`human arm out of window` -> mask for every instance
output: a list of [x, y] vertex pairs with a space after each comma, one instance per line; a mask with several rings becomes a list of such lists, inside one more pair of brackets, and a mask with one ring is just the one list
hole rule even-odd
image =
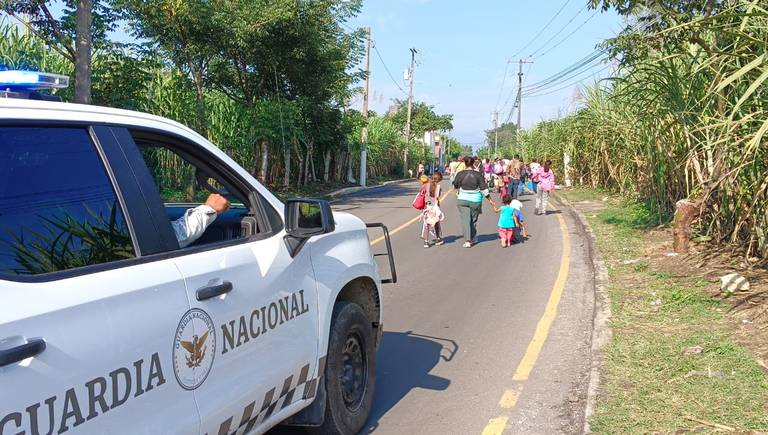
[[193, 243], [202, 236], [206, 229], [216, 218], [218, 214], [224, 212], [229, 208], [230, 204], [223, 196], [216, 194], [210, 194], [205, 204], [186, 210], [183, 216], [172, 222], [174, 232], [181, 248], [186, 247]]

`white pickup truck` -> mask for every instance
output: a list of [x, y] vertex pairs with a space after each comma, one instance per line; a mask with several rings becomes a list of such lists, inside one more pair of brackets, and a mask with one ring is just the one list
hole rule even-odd
[[[33, 81], [50, 81], [50, 75], [18, 73], [4, 84], [0, 71], [0, 434], [105, 433], [207, 434], [262, 433], [280, 423], [311, 427], [317, 433], [354, 434], [362, 428], [371, 410], [375, 380], [375, 355], [382, 333], [381, 281], [364, 222], [352, 215], [332, 211], [326, 201], [309, 199], [281, 202], [239, 165], [200, 135], [178, 123], [144, 113], [40, 100]], [[233, 206], [219, 215], [196, 242], [181, 248], [171, 224], [211, 192], [223, 194]], [[158, 171], [160, 161], [188, 176], [187, 203], [178, 203], [178, 193], [166, 190], [168, 174]], [[386, 227], [384, 231], [393, 281], [395, 272]]]

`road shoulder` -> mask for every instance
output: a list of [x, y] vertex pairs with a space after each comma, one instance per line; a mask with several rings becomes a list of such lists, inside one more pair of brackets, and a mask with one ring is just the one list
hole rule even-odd
[[575, 216], [575, 220], [585, 235], [588, 245], [587, 251], [591, 260], [592, 274], [594, 280], [595, 302], [594, 314], [592, 324], [591, 354], [589, 359], [590, 367], [586, 392], [583, 433], [591, 433], [589, 421], [594, 412], [599, 392], [602, 366], [604, 358], [604, 347], [610, 341], [612, 333], [610, 326], [611, 311], [608, 290], [609, 277], [607, 268], [597, 245], [595, 234], [585, 215], [571, 204], [565, 196], [554, 194], [555, 199], [566, 209]]
[[599, 394], [587, 428], [596, 433], [668, 433], [724, 431], [751, 433], [768, 429], [768, 374], [753, 353], [739, 342], [727, 313], [732, 304], [718, 294], [719, 283], [708, 278], [701, 266], [687, 263], [685, 257], [670, 252], [671, 239], [657, 218], [642, 204], [589, 189], [573, 189], [562, 193], [586, 218], [593, 231], [610, 277], [607, 289], [612, 311], [611, 321], [612, 337], [605, 347]]
[[[584, 417], [592, 368], [591, 359], [591, 349], [595, 304], [595, 276], [593, 266], [593, 250], [587, 235], [574, 212], [553, 198], [551, 202], [553, 209], [545, 216], [533, 216], [531, 221], [562, 220], [569, 243], [562, 244], [569, 249], [568, 273], [556, 315], [537, 362], [524, 382], [512, 383], [507, 388], [517, 392], [517, 402], [505, 423], [503, 433], [508, 434], [546, 433], [561, 434], [582, 433], [584, 426]], [[559, 256], [560, 250], [550, 246], [552, 257]], [[526, 282], [537, 277], [525, 277], [521, 282]], [[533, 233], [534, 239], [546, 235]]]

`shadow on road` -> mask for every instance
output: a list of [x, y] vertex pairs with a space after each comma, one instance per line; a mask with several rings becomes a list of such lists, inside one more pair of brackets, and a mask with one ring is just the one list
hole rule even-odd
[[454, 340], [417, 334], [410, 331], [406, 332], [385, 332], [377, 357], [377, 374], [376, 391], [372, 411], [366, 427], [363, 432], [373, 432], [377, 427], [380, 419], [412, 390], [417, 388], [441, 391], [447, 389], [450, 384], [450, 380], [430, 374], [431, 370], [441, 362], [450, 362], [460, 348]]
[[[377, 355], [376, 386], [372, 411], [366, 424], [361, 433], [370, 433], [375, 431], [381, 418], [415, 388], [443, 391], [450, 385], [450, 380], [430, 374], [431, 370], [442, 362], [450, 362], [458, 352], [459, 347], [455, 340], [418, 334], [411, 331], [404, 332], [385, 332]], [[305, 428], [279, 426], [267, 432], [267, 435], [309, 435]]]
[[498, 240], [499, 238], [498, 234], [494, 233], [489, 234], [477, 235], [477, 244], [478, 244], [491, 241]]
[[443, 236], [443, 242], [444, 240], [445, 244], [450, 244], [456, 241], [461, 239], [462, 236], [453, 235]]

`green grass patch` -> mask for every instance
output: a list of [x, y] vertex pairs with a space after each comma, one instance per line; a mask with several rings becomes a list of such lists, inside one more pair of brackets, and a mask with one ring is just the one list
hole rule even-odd
[[571, 202], [588, 201], [599, 201], [606, 196], [609, 196], [609, 193], [600, 189], [575, 189], [569, 189], [564, 191], [558, 190], [557, 193], [567, 197]]
[[[688, 430], [714, 431], [715, 428], [691, 421], [687, 417], [728, 426], [740, 431], [768, 430], [768, 377], [749, 350], [738, 344], [731, 338], [722, 313], [728, 307], [723, 302], [707, 295], [702, 289], [708, 283], [695, 277], [680, 278], [668, 272], [657, 270], [651, 262], [643, 258], [644, 243], [652, 243], [643, 236], [646, 229], [666, 219], [655, 214], [641, 204], [617, 198], [602, 201], [606, 193], [585, 189], [574, 189], [559, 193], [572, 202], [591, 202], [605, 204], [601, 209], [594, 208], [584, 212], [595, 232], [599, 248], [609, 270], [610, 281], [608, 290], [612, 309], [613, 340], [606, 346], [602, 394], [591, 422], [592, 431], [603, 434], [669, 433]], [[686, 349], [701, 346], [701, 353], [686, 353]]]

